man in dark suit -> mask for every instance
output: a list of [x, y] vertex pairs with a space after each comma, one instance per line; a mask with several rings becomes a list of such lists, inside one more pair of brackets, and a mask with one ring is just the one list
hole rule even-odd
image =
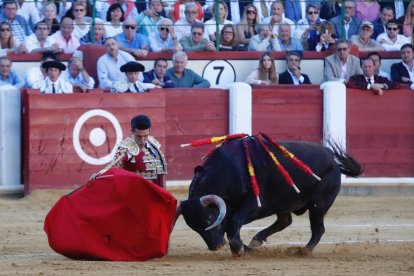
[[383, 5], [385, 6], [381, 6], [380, 14], [379, 18], [372, 22], [374, 26], [374, 34], [370, 37], [375, 40], [379, 34], [384, 33], [386, 30], [386, 26], [388, 21], [394, 19], [395, 19], [395, 13], [393, 7], [389, 5]]
[[[413, 86], [414, 76], [414, 47], [412, 44], [406, 43], [408, 44], [404, 44], [401, 48], [401, 52], [402, 62], [396, 63], [394, 63], [391, 67], [391, 79], [396, 82], [409, 84], [409, 85]], [[413, 77], [412, 79], [410, 76], [411, 74]]]
[[300, 72], [300, 67], [301, 55], [299, 52], [295, 51], [289, 51], [286, 58], [287, 64], [287, 70], [279, 75], [279, 84], [293, 84], [297, 85], [306, 84], [311, 84], [311, 83], [308, 76], [307, 75]]
[[163, 58], [159, 58], [155, 60], [154, 64], [154, 68], [151, 70], [143, 73], [144, 78], [143, 82], [146, 83], [151, 83], [155, 85], [159, 88], [174, 88], [175, 86], [174, 84], [166, 74], [168, 63], [166, 59]]
[[400, 84], [396, 82], [389, 80], [385, 77], [374, 75], [375, 67], [375, 62], [372, 58], [367, 58], [362, 60], [361, 65], [363, 74], [353, 75], [349, 80], [347, 84], [347, 88], [354, 88], [366, 90], [370, 90], [379, 95], [383, 95], [384, 90], [400, 88]]

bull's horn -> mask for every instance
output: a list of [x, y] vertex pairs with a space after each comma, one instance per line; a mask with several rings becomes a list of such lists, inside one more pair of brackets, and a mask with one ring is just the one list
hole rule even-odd
[[226, 214], [226, 205], [223, 199], [216, 195], [206, 195], [200, 198], [200, 202], [203, 207], [205, 207], [211, 204], [212, 204], [216, 205], [219, 209], [219, 214], [215, 222], [211, 225], [205, 229], [206, 231], [211, 229], [215, 227], [220, 224], [223, 220]]

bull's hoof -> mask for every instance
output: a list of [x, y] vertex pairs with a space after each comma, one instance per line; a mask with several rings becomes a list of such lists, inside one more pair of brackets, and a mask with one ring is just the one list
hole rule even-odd
[[244, 244], [238, 241], [236, 242], [230, 242], [230, 247], [233, 257], [240, 257], [244, 255]]
[[263, 245], [263, 241], [258, 240], [254, 239], [253, 238], [249, 245], [250, 248], [255, 248], [259, 247]]

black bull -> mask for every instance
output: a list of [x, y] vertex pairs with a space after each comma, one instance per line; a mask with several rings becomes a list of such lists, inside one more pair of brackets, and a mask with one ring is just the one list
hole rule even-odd
[[[279, 143], [284, 146], [300, 160], [311, 168], [321, 179], [320, 181], [301, 170], [266, 140], [263, 140], [280, 162], [289, 173], [301, 193], [298, 193], [287, 183], [276, 167], [270, 156], [266, 153], [258, 142], [256, 137], [247, 137], [248, 146], [257, 181], [259, 185], [261, 206], [260, 208], [251, 186], [242, 139], [238, 139], [226, 141], [210, 155], [203, 165], [195, 168], [195, 175], [190, 186], [188, 199], [182, 202], [177, 209], [177, 217], [182, 214], [187, 224], [195, 231], [201, 235], [210, 250], [217, 250], [225, 244], [224, 235], [226, 233], [233, 256], [241, 256], [245, 250], [260, 246], [271, 235], [284, 229], [292, 223], [292, 212], [297, 215], [301, 215], [308, 210], [312, 235], [306, 247], [310, 251], [318, 244], [325, 231], [324, 218], [339, 192], [341, 183], [341, 172], [349, 176], [355, 177], [363, 173], [360, 164], [334, 143], [331, 144], [332, 150], [315, 143], [303, 142], [287, 142]], [[277, 214], [277, 220], [272, 225], [256, 234], [247, 248], [240, 239], [240, 230], [243, 225], [273, 214]]]

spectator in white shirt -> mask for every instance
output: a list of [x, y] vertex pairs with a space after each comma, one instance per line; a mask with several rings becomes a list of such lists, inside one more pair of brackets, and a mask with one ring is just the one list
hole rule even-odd
[[38, 22], [35, 26], [35, 33], [25, 38], [25, 43], [24, 43], [29, 53], [37, 53], [50, 52], [59, 53], [63, 50], [59, 48], [59, 46], [51, 36], [49, 36], [50, 29], [48, 24], [44, 22]]
[[149, 38], [149, 45], [152, 52], [170, 52], [174, 53], [182, 50], [182, 47], [178, 41], [176, 36], [174, 32], [174, 28], [172, 24], [172, 20], [168, 19], [169, 18], [165, 18], [160, 20], [157, 24], [157, 31], [150, 34]]
[[30, 68], [27, 70], [27, 74], [25, 79], [26, 83], [26, 87], [32, 88], [34, 89], [38, 89], [42, 86], [47, 75], [47, 74], [46, 70], [42, 67], [43, 63], [47, 62], [48, 61], [53, 61], [57, 60], [57, 58], [55, 54], [51, 52], [47, 52], [45, 53], [44, 53], [40, 62], [40, 66], [36, 67]]
[[124, 12], [120, 4], [116, 3], [113, 3], [109, 8], [107, 12], [106, 17], [105, 29], [106, 37], [113, 37], [123, 32], [122, 25], [123, 20], [124, 22]]
[[116, 39], [112, 38], [106, 38], [104, 45], [106, 49], [106, 53], [98, 59], [97, 66], [97, 70], [99, 82], [99, 87], [106, 89], [111, 89], [113, 85], [114, 81], [122, 80], [126, 79], [125, 75], [120, 71], [120, 67], [126, 63], [130, 61], [135, 61], [134, 57], [128, 53], [123, 51], [119, 50], [119, 45]]
[[278, 0], [279, 1], [274, 1], [271, 6], [271, 16], [264, 18], [261, 22], [261, 24], [270, 25], [272, 28], [272, 32], [275, 34], [279, 33], [278, 32], [279, 25], [282, 23], [287, 23], [291, 25], [291, 33], [295, 33], [296, 29], [295, 30], [296, 26], [294, 22], [288, 18], [285, 17], [285, 8], [283, 2]]
[[40, 19], [39, 14], [34, 1], [17, 0], [18, 9], [17, 14], [22, 16], [29, 23], [33, 26], [38, 22], [40, 21]]
[[386, 32], [379, 35], [378, 36], [376, 40], [377, 40], [386, 51], [400, 51], [401, 48], [404, 44], [412, 42], [403, 35], [399, 34], [400, 28], [397, 20], [393, 19], [388, 21], [386, 26], [387, 28]]
[[[186, 37], [191, 35], [191, 27], [194, 22], [202, 22], [198, 20], [197, 19], [198, 11], [198, 7], [196, 2], [188, 2], [185, 4], [185, 8], [184, 13], [185, 17], [180, 19], [174, 23], [175, 34], [176, 34], [178, 40], [178, 42], [181, 38]], [[209, 39], [207, 32], [204, 32], [204, 38]]]
[[47, 61], [42, 64], [42, 67], [47, 71], [47, 76], [44, 81], [40, 89], [40, 93], [54, 94], [73, 93], [73, 86], [68, 82], [64, 80], [60, 76], [62, 71], [66, 70], [66, 66], [58, 61]]
[[[210, 39], [210, 40], [214, 42], [219, 35], [220, 32], [224, 25], [229, 24], [234, 24], [230, 21], [226, 19], [228, 15], [228, 9], [227, 5], [224, 1], [220, 0], [218, 3], [218, 10], [217, 12], [216, 9], [216, 5], [213, 5], [212, 10], [212, 18], [209, 20], [205, 22], [205, 31], [208, 35]], [[218, 11], [219, 17], [219, 21], [218, 26], [219, 32], [217, 35], [216, 32], [217, 27], [216, 18], [216, 14]]]
[[68, 82], [71, 83], [74, 88], [79, 88], [82, 92], [86, 92], [88, 88], [89, 89], [93, 89], [95, 83], [94, 79], [90, 76], [84, 67], [83, 64], [82, 60], [76, 57], [73, 57], [69, 60], [68, 65], [68, 70], [64, 71], [62, 74], [62, 78]]

